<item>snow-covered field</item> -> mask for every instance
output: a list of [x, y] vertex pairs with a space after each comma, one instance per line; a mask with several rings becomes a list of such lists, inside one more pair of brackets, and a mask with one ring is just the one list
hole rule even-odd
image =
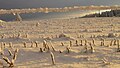
[[[12, 68], [119, 68], [120, 66], [120, 52], [116, 52], [120, 50], [118, 48], [120, 36], [120, 18], [114, 17], [110, 17], [112, 18], [90, 18], [70, 19], [60, 19], [40, 20], [29, 21], [15, 22], [4, 22], [0, 23], [0, 41], [1, 45], [0, 46], [0, 50], [2, 55], [0, 55], [0, 67], [2, 68], [2, 64], [3, 64], [5, 68], [6, 68], [10, 65], [3, 60], [3, 57], [7, 57], [10, 61], [14, 55], [10, 56], [9, 51], [13, 53], [14, 54], [15, 49], [18, 49], [17, 57], [14, 63], [14, 67]], [[52, 52], [54, 57], [55, 63], [55, 65], [53, 65], [51, 58], [51, 52]], [[49, 50], [44, 47], [43, 43], [44, 39], [47, 43], [48, 48], [49, 46]], [[44, 52], [40, 52], [40, 48], [45, 50], [42, 51]], [[81, 42], [82, 40], [82, 44], [81, 46]], [[67, 51], [70, 50], [70, 52]]]

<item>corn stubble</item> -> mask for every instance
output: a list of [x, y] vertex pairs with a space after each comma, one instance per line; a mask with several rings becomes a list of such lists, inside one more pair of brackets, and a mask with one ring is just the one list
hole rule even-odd
[[3, 56], [3, 60], [10, 66], [8, 67], [14, 67], [16, 58], [17, 58], [18, 49], [16, 49], [10, 62], [10, 59], [7, 58], [9, 57]]

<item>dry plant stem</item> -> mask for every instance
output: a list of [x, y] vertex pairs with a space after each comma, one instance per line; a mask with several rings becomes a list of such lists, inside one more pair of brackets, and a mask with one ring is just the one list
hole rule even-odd
[[103, 42], [101, 40], [100, 44], [101, 43], [100, 45], [103, 46]]
[[105, 39], [102, 40], [103, 42], [102, 46], [105, 46]]
[[12, 42], [10, 42], [9, 45], [10, 48], [12, 48]]
[[50, 50], [50, 46], [48, 44], [47, 47], [48, 53]]
[[54, 50], [52, 51], [56, 51], [56, 50], [53, 45], [51, 41], [50, 40], [51, 48]]
[[25, 38], [28, 38], [28, 33], [26, 33], [25, 36]]
[[70, 48], [72, 45], [72, 41], [70, 41]]
[[8, 65], [9, 63], [9, 66], [12, 66], [11, 62], [8, 58], [3, 56], [3, 60], [7, 62]]
[[80, 46], [83, 46], [83, 40], [80, 40]]
[[4, 33], [1, 37], [1, 39], [4, 39], [5, 38], [5, 34]]
[[32, 48], [34, 44], [32, 40], [31, 45]]
[[6, 57], [3, 56], [3, 60], [7, 62], [8, 65], [9, 63], [9, 67], [14, 67], [14, 63], [16, 59], [17, 55], [18, 50], [17, 52], [16, 50], [11, 61]]
[[117, 40], [117, 52], [120, 52], [120, 49], [119, 40]]
[[95, 47], [95, 39], [92, 39], [92, 42]]
[[38, 47], [38, 42], [36, 40], [35, 43], [36, 47]]
[[110, 45], [111, 47], [113, 45], [113, 41], [115, 40], [111, 40]]
[[94, 47], [91, 45], [91, 44], [90, 42], [91, 52], [92, 53], [96, 52], [95, 51]]
[[9, 49], [8, 51], [10, 56], [12, 56], [13, 55], [11, 51]]
[[61, 49], [60, 51], [59, 49], [59, 53], [62, 53]]
[[85, 43], [85, 53], [89, 52], [88, 51], [87, 43]]
[[4, 41], [3, 45], [4, 49], [6, 47], [6, 43]]
[[3, 47], [3, 42], [1, 42], [1, 51], [3, 48], [2, 45]]
[[43, 44], [44, 49], [48, 48], [47, 47], [47, 43], [44, 39]]
[[76, 44], [77, 47], [78, 45], [78, 41], [77, 39], [75, 44]]
[[70, 47], [66, 47], [67, 53], [70, 53]]
[[51, 52], [50, 52], [52, 63], [54, 66], [55, 64], [55, 58], [53, 53]]
[[43, 50], [44, 49], [40, 48], [40, 52], [43, 52]]
[[36, 27], [40, 26], [39, 25], [39, 23], [36, 23]]
[[13, 57], [11, 61], [11, 64], [14, 66], [15, 61], [17, 58], [18, 49], [16, 49], [14, 53]]
[[20, 38], [21, 37], [21, 33], [18, 33], [18, 36], [16, 37]]
[[85, 40], [85, 46], [87, 44], [87, 40]]
[[64, 46], [64, 44], [65, 43], [61, 42], [61, 45]]
[[26, 42], [23, 43], [24, 47], [24, 48], [28, 47], [26, 46]]
[[102, 60], [105, 66], [106, 65], [110, 64], [112, 63], [108, 62], [106, 58], [102, 59]]
[[101, 46], [104, 46], [105, 44], [105, 39], [102, 39], [101, 44]]
[[16, 60], [18, 51], [18, 49], [16, 49], [13, 56], [13, 60]]
[[44, 39], [43, 44], [44, 49], [42, 50], [46, 51], [50, 51], [50, 47]]
[[114, 39], [114, 45], [117, 45], [117, 41], [118, 40]]
[[0, 53], [1, 56], [4, 56], [4, 52], [2, 50]]

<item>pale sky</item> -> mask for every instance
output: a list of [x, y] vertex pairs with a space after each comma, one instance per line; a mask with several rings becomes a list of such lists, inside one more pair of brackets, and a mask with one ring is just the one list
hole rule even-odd
[[85, 5], [83, 6], [90, 5], [120, 5], [120, 0], [0, 0], [0, 9], [4, 9], [17, 8], [30, 8], [45, 7], [63, 7], [68, 6], [81, 5]]

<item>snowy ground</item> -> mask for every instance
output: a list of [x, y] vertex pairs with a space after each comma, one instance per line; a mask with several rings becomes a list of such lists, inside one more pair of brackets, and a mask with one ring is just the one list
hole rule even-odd
[[[6, 22], [0, 23], [0, 38], [1, 36], [0, 42], [2, 47], [1, 51], [4, 52], [4, 56], [8, 57], [9, 59], [13, 56], [9, 56], [8, 50], [11, 50], [12, 54], [17, 47], [19, 49], [17, 59], [16, 59], [14, 68], [119, 68], [120, 64], [120, 52], [116, 52], [117, 50], [117, 45], [115, 45], [109, 46], [111, 41], [111, 40], [118, 39], [119, 41], [120, 37], [120, 22], [119, 18], [115, 17], [110, 17], [112, 18], [91, 18], [71, 19], [62, 19], [42, 20], [29, 21], [15, 22]], [[56, 64], [54, 65], [52, 65], [50, 53], [48, 52], [42, 52], [44, 53], [39, 52], [41, 47], [42, 49], [43, 47], [43, 40], [47, 40], [47, 44], [50, 46], [51, 45], [53, 45], [56, 50], [55, 52], [51, 50], [53, 53], [55, 58]], [[92, 44], [95, 50], [95, 52], [94, 53], [90, 53], [90, 51], [86, 52], [88, 53], [84, 53], [85, 49], [85, 40], [92, 43], [92, 39], [95, 39], [95, 46]], [[75, 43], [76, 40], [78, 40], [78, 44], [80, 44], [80, 40], [83, 40], [83, 46], [76, 46]], [[70, 48], [70, 53], [67, 53], [66, 46], [67, 48], [70, 44], [70, 41], [72, 41], [72, 45]], [[35, 42], [32, 48], [31, 46], [31, 42], [34, 42], [37, 41], [38, 43], [38, 47], [35, 47]], [[5, 61], [2, 59], [2, 55], [0, 55], [0, 61], [6, 66], [7, 66]], [[103, 46], [99, 45], [101, 44], [101, 39], [104, 39], [105, 41], [105, 45]], [[58, 36], [63, 33], [68, 37], [58, 37]], [[9, 42], [12, 42], [13, 46], [11, 49], [9, 46]], [[4, 49], [2, 43], [6, 43], [6, 47]], [[25, 41], [27, 47], [25, 48], [23, 44]], [[88, 50], [89, 50], [90, 50], [90, 46], [87, 42]], [[114, 36], [109, 36], [110, 33], [113, 33]], [[61, 42], [64, 43], [64, 46], [61, 45]], [[103, 61], [104, 60], [108, 63], [104, 63]], [[18, 34], [20, 34], [20, 37], [18, 37]], [[3, 37], [2, 39], [2, 35], [4, 35]], [[59, 52], [62, 51], [62, 53]], [[26, 36], [27, 34], [27, 38]]]

